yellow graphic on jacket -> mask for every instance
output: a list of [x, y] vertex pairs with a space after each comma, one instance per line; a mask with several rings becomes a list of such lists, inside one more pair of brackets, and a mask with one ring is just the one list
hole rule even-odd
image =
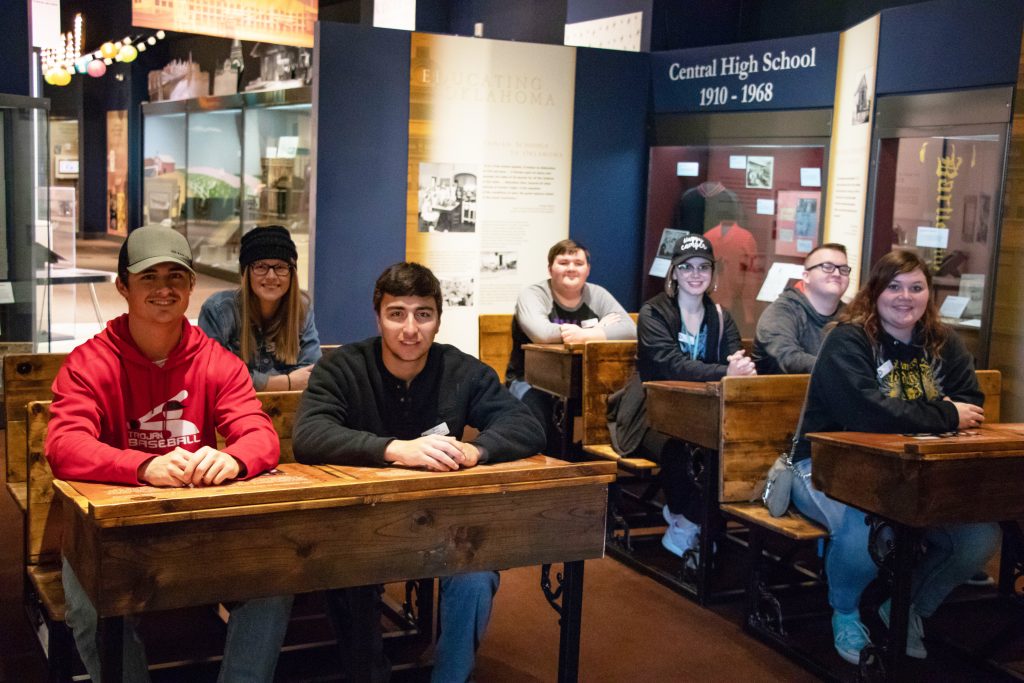
[[886, 397], [907, 400], [915, 400], [923, 398], [929, 400], [935, 400], [943, 397], [931, 363], [926, 358], [916, 358], [911, 360], [892, 360], [892, 370], [887, 374], [879, 379], [879, 388]]

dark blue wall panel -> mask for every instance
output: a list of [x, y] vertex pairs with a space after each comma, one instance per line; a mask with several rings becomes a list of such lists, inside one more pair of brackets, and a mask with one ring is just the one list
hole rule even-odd
[[644, 231], [647, 164], [646, 122], [649, 103], [649, 54], [632, 53], [581, 48], [577, 50], [571, 198], [570, 203], [570, 236], [591, 249], [593, 264], [591, 280], [607, 288], [627, 310], [636, 311], [639, 307]]
[[[449, 14], [449, 33], [465, 36], [473, 35], [474, 24], [481, 21], [484, 25], [484, 38], [551, 44], [563, 44], [567, 0], [518, 0], [514, 2], [507, 0], [451, 0]], [[416, 22], [420, 21], [420, 14], [418, 10]]]
[[318, 87], [315, 96], [317, 122], [317, 180], [314, 293], [317, 323], [323, 343], [346, 343], [376, 334], [372, 303], [373, 283], [386, 266], [405, 258], [405, 235], [409, 101], [410, 33], [370, 28], [346, 24], [321, 22], [317, 24]]
[[882, 11], [881, 17], [877, 88], [877, 95], [970, 88], [1016, 83], [1024, 4], [1019, 0], [937, 0], [930, 2]]
[[12, 94], [26, 96], [30, 96], [30, 36], [27, 0], [2, 0], [2, 12], [5, 36], [3, 41], [0, 41], [0, 62], [3, 66], [0, 70], [0, 93]]

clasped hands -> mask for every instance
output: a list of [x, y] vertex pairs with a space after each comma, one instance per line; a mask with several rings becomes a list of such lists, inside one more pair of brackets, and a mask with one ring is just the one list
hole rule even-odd
[[479, 461], [480, 451], [475, 445], [460, 441], [452, 436], [434, 434], [424, 436], [411, 440], [393, 440], [387, 445], [384, 456], [386, 461], [403, 467], [418, 468], [442, 472], [474, 467]]
[[726, 361], [728, 365], [727, 376], [749, 376], [756, 375], [756, 368], [752, 359], [746, 356], [744, 349], [740, 349], [727, 357]]
[[219, 485], [243, 475], [243, 466], [238, 460], [229, 454], [208, 446], [204, 446], [193, 452], [177, 447], [168, 453], [154, 457], [144, 462], [138, 469], [138, 480], [154, 486], [167, 487], [179, 487]]

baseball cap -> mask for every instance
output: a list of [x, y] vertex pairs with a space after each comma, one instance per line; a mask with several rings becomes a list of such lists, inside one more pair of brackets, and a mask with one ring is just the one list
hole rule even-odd
[[679, 264], [693, 257], [702, 257], [714, 263], [715, 261], [712, 245], [706, 238], [701, 235], [695, 234], [686, 234], [679, 238], [673, 248], [669, 272]]
[[191, 249], [186, 238], [174, 229], [162, 226], [144, 226], [132, 231], [123, 244], [119, 253], [118, 272], [138, 273], [157, 264], [170, 262], [179, 264], [194, 273]]

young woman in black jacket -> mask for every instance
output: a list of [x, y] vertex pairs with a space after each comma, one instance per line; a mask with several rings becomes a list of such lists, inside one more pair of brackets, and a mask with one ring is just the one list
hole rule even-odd
[[[896, 250], [883, 257], [872, 269], [869, 279], [825, 338], [813, 369], [800, 435], [794, 457], [793, 502], [801, 512], [829, 528], [830, 540], [825, 559], [835, 647], [842, 658], [857, 665], [861, 650], [871, 641], [858, 613], [861, 594], [878, 573], [869, 553], [865, 513], [832, 499], [814, 488], [811, 478], [810, 445], [804, 437], [806, 433], [843, 430], [885, 433], [939, 433], [978, 427], [984, 420], [984, 395], [979, 391], [971, 356], [954, 332], [941, 322], [931, 294], [931, 270], [915, 252]], [[914, 573], [906, 653], [915, 658], [925, 658], [922, 618], [930, 617], [951, 591], [980, 570], [999, 544], [999, 527], [993, 524], [959, 524], [927, 529], [925, 536], [926, 554]], [[888, 624], [889, 602], [878, 610], [884, 622]]]

